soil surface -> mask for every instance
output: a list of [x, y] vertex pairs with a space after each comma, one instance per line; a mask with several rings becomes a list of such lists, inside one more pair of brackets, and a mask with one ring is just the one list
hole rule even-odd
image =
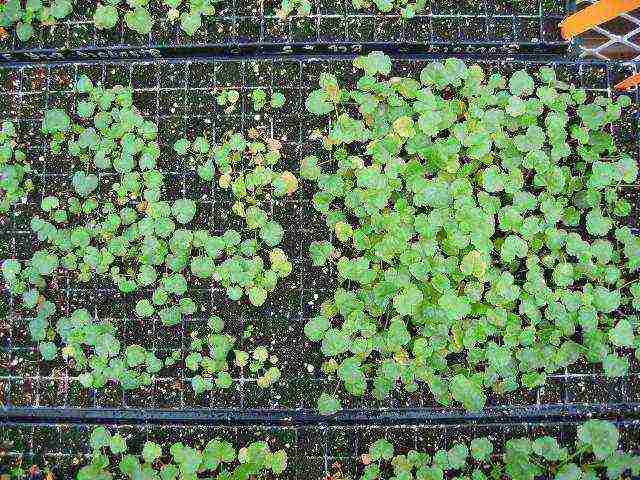
[[[220, 437], [234, 444], [237, 448], [257, 440], [267, 441], [272, 449], [286, 449], [288, 457], [288, 468], [279, 478], [283, 480], [309, 480], [354, 478], [363, 468], [361, 456], [368, 452], [369, 445], [380, 438], [386, 438], [394, 445], [396, 454], [406, 453], [410, 450], [427, 451], [432, 455], [439, 449], [449, 449], [455, 443], [477, 437], [489, 437], [497, 447], [510, 439], [527, 436], [535, 438], [547, 435], [557, 438], [562, 445], [575, 442], [577, 425], [569, 423], [542, 422], [531, 424], [465, 425], [455, 424], [380, 426], [225, 427], [166, 425], [161, 426], [139, 425], [105, 425], [112, 434], [119, 433], [126, 438], [130, 454], [140, 454], [145, 441], [149, 440], [165, 445], [177, 442], [201, 448], [212, 438]], [[22, 453], [22, 466], [35, 465], [53, 470], [56, 480], [74, 478], [80, 464], [87, 461], [89, 451], [87, 447], [91, 427], [61, 423], [57, 424], [30, 426], [0, 426], [0, 453], [4, 461], [13, 462]], [[618, 422], [621, 437], [619, 447], [624, 450], [637, 448], [640, 443], [640, 428], [632, 422]], [[0, 475], [5, 464], [1, 463]]]
[[101, 49], [110, 47], [169, 48], [215, 46], [230, 48], [247, 44], [299, 44], [314, 45], [338, 43], [365, 43], [398, 42], [434, 45], [488, 44], [505, 45], [522, 43], [537, 45], [558, 43], [562, 41], [556, 24], [566, 15], [566, 3], [553, 0], [443, 0], [429, 2], [425, 10], [410, 19], [401, 18], [398, 7], [387, 13], [379, 13], [372, 1], [370, 8], [355, 10], [350, 0], [313, 0], [310, 16], [300, 16], [294, 11], [286, 20], [276, 16], [276, 9], [280, 7], [280, 0], [240, 0], [218, 4], [215, 15], [202, 17], [202, 27], [191, 37], [181, 30], [177, 22], [170, 22], [166, 17], [167, 8], [156, 2], [151, 2], [150, 12], [155, 21], [149, 35], [141, 35], [125, 27], [122, 18], [114, 28], [107, 30], [96, 29], [91, 18], [96, 2], [84, 0], [75, 2], [74, 12], [61, 23], [51, 26], [37, 26], [33, 37], [27, 42], [20, 42], [11, 28], [0, 42], [0, 52], [23, 50]]
[[[84, 284], [62, 272], [50, 282], [48, 295], [63, 314], [82, 307], [115, 324], [123, 345], [138, 343], [164, 357], [179, 349], [183, 359], [189, 352], [189, 333], [202, 327], [210, 315], [221, 315], [229, 333], [241, 339], [248, 326], [253, 326], [251, 337], [241, 340], [241, 347], [264, 345], [278, 356], [282, 377], [272, 388], [260, 389], [252, 379], [243, 379], [228, 391], [215, 391], [195, 396], [182, 362], [162, 370], [151, 387], [125, 392], [113, 383], [97, 392], [84, 389], [63, 362], [42, 362], [29, 335], [26, 321], [19, 316], [5, 290], [0, 305], [10, 320], [0, 332], [0, 404], [17, 407], [212, 408], [271, 410], [314, 408], [316, 396], [327, 387], [320, 370], [322, 359], [318, 346], [306, 340], [302, 329], [308, 318], [316, 315], [321, 302], [332, 293], [336, 277], [332, 267], [313, 267], [307, 253], [311, 242], [331, 238], [328, 229], [309, 202], [314, 190], [305, 181], [294, 195], [272, 204], [272, 215], [285, 229], [283, 247], [294, 266], [292, 274], [281, 283], [261, 308], [253, 308], [247, 301], [231, 302], [219, 286], [189, 278], [189, 294], [201, 307], [200, 313], [188, 317], [179, 325], [167, 327], [154, 320], [140, 320], [133, 314], [138, 295], [122, 295], [108, 278], [101, 277]], [[0, 117], [17, 119], [22, 138], [29, 138], [29, 156], [37, 173], [35, 192], [0, 226], [2, 256], [27, 260], [40, 245], [29, 229], [29, 220], [38, 212], [43, 188], [62, 197], [70, 191], [69, 174], [74, 168], [70, 161], [47, 154], [39, 127], [45, 108], [70, 107], [75, 100], [70, 91], [74, 79], [83, 73], [108, 85], [133, 85], [136, 105], [159, 125], [159, 139], [168, 147], [185, 134], [189, 139], [206, 132], [218, 140], [228, 130], [257, 129], [283, 143], [282, 168], [297, 172], [301, 157], [321, 151], [318, 142], [309, 137], [319, 121], [306, 113], [303, 101], [309, 91], [315, 88], [320, 71], [331, 71], [346, 83], [354, 82], [353, 68], [349, 60], [284, 60], [239, 60], [115, 63], [0, 68]], [[514, 406], [640, 402], [639, 364], [631, 358], [630, 378], [604, 379], [600, 367], [580, 363], [550, 378], [545, 388], [490, 398], [487, 406]], [[227, 194], [197, 178], [192, 165], [186, 165], [167, 147], [159, 165], [167, 177], [163, 194], [166, 199], [191, 198], [198, 203], [193, 228], [205, 228], [218, 233], [238, 226], [237, 219], [230, 214], [231, 200]], [[620, 65], [557, 63], [557, 76], [600, 94], [629, 73]], [[244, 100], [234, 112], [225, 113], [215, 101], [215, 94], [226, 87], [239, 90], [243, 99], [256, 87], [284, 92], [287, 100], [282, 110], [256, 114]], [[382, 403], [367, 395], [361, 398], [344, 397], [343, 405], [348, 408], [440, 408], [425, 387], [410, 395], [399, 390]], [[638, 152], [636, 121], [637, 107], [629, 108], [613, 131], [622, 149]], [[523, 67], [535, 72], [541, 63], [484, 62], [485, 69], [506, 74]], [[394, 62], [395, 73], [417, 76], [425, 61], [401, 60]], [[635, 186], [627, 195], [636, 198]]]

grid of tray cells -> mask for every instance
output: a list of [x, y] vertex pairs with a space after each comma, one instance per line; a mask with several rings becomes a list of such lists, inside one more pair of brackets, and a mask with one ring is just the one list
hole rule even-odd
[[[166, 446], [180, 441], [187, 445], [202, 448], [208, 440], [218, 437], [233, 443], [237, 448], [257, 440], [267, 441], [272, 449], [285, 449], [288, 456], [288, 468], [280, 478], [287, 480], [319, 480], [330, 474], [337, 478], [353, 478], [362, 471], [361, 457], [378, 438], [385, 438], [394, 444], [396, 455], [413, 449], [433, 453], [439, 449], [448, 449], [463, 438], [469, 440], [476, 437], [489, 437], [496, 446], [496, 452], [509, 439], [527, 436], [535, 438], [547, 435], [554, 437], [563, 445], [574, 444], [579, 423], [550, 421], [534, 422], [526, 421], [522, 423], [405, 425], [385, 426], [337, 426], [259, 427], [249, 426], [227, 427], [171, 425], [105, 425], [112, 434], [118, 433], [126, 438], [129, 453], [140, 454], [145, 441], [150, 440]], [[21, 462], [23, 466], [37, 465], [41, 468], [50, 468], [58, 478], [73, 478], [78, 466], [87, 461], [90, 452], [88, 442], [92, 426], [60, 423], [38, 425], [8, 424], [0, 426], [0, 444], [4, 453], [4, 464], [8, 466]], [[620, 433], [619, 448], [636, 453], [640, 451], [640, 420], [615, 421]]]
[[557, 25], [569, 10], [567, 1], [545, 0], [524, 1], [518, 0], [448, 0], [428, 1], [426, 10], [409, 19], [401, 18], [398, 9], [384, 15], [376, 11], [375, 5], [363, 10], [355, 9], [351, 0], [312, 0], [311, 14], [307, 16], [293, 15], [285, 19], [278, 18], [275, 14], [281, 0], [268, 0], [260, 2], [249, 0], [233, 0], [216, 5], [216, 14], [203, 17], [202, 27], [191, 37], [180, 29], [178, 22], [171, 22], [166, 17], [168, 9], [156, 1], [150, 2], [150, 12], [155, 20], [150, 34], [142, 35], [126, 28], [122, 18], [113, 29], [101, 30], [95, 27], [92, 20], [95, 2], [87, 0], [77, 0], [71, 17], [55, 25], [37, 27], [34, 36], [27, 42], [20, 42], [13, 31], [0, 41], [0, 52], [75, 50], [138, 48], [222, 47], [228, 49], [244, 45], [343, 45], [403, 43], [429, 45], [494, 45], [498, 46], [529, 45], [548, 47], [563, 44]]
[[[310, 204], [311, 190], [304, 186], [293, 196], [272, 205], [274, 218], [285, 227], [284, 249], [294, 264], [293, 274], [278, 286], [261, 309], [226, 300], [225, 291], [209, 283], [191, 285], [188, 294], [200, 304], [204, 313], [187, 318], [175, 327], [165, 327], [158, 321], [141, 321], [133, 315], [136, 297], [121, 295], [109, 281], [99, 278], [86, 285], [67, 275], [59, 278], [55, 299], [62, 313], [85, 307], [98, 319], [112, 319], [124, 344], [141, 343], [161, 357], [178, 348], [184, 358], [188, 353], [188, 336], [193, 329], [203, 325], [210, 314], [220, 314], [234, 333], [240, 334], [247, 325], [258, 324], [254, 341], [268, 345], [281, 359], [282, 380], [269, 389], [260, 389], [253, 379], [240, 377], [237, 385], [226, 391], [216, 391], [194, 396], [188, 373], [181, 364], [161, 370], [151, 386], [125, 392], [115, 383], [97, 391], [84, 389], [61, 361], [43, 363], [11, 298], [2, 291], [8, 321], [0, 329], [0, 404], [14, 408], [150, 408], [161, 409], [302, 410], [314, 408], [316, 396], [328, 386], [320, 371], [322, 356], [318, 348], [304, 337], [302, 327], [331, 292], [335, 277], [333, 270], [313, 268], [306, 252], [311, 241], [329, 239], [328, 229]], [[16, 208], [7, 229], [0, 233], [0, 257], [28, 259], [36, 242], [28, 223], [39, 207], [43, 187], [49, 192], [64, 191], [69, 183], [69, 167], [48, 152], [38, 131], [43, 113], [49, 107], [71, 107], [75, 99], [70, 86], [81, 73], [111, 86], [121, 84], [134, 86], [136, 106], [159, 124], [159, 138], [170, 146], [178, 138], [206, 131], [216, 138], [231, 128], [260, 129], [283, 143], [284, 167], [296, 172], [301, 158], [318, 148], [308, 135], [319, 122], [306, 113], [303, 103], [307, 93], [316, 86], [318, 74], [329, 67], [340, 79], [353, 71], [349, 58], [310, 60], [280, 59], [90, 63], [6, 67], [0, 70], [0, 117], [16, 118], [23, 138], [29, 138], [29, 155], [37, 172], [36, 193]], [[640, 400], [640, 368], [636, 359], [631, 359], [630, 376], [618, 379], [606, 379], [598, 366], [579, 364], [552, 376], [544, 388], [501, 397], [489, 397], [488, 407], [599, 404], [637, 404]], [[223, 231], [236, 221], [227, 214], [232, 203], [227, 196], [199, 180], [192, 169], [187, 168], [171, 153], [163, 156], [158, 167], [168, 173], [164, 197], [171, 200], [185, 196], [198, 202], [197, 227]], [[611, 86], [634, 71], [619, 64], [563, 61], [554, 63], [559, 78], [581, 85], [594, 94], [614, 95]], [[413, 395], [398, 392], [381, 403], [370, 396], [345, 399], [344, 407], [357, 410], [387, 408], [440, 409], [424, 386]], [[256, 114], [245, 99], [254, 88], [282, 91], [288, 100], [281, 111]], [[629, 150], [638, 152], [637, 129], [637, 92], [633, 104], [613, 130], [616, 139]], [[215, 101], [215, 93], [227, 88], [239, 89], [243, 100], [236, 111], [226, 115]], [[482, 62], [486, 69], [498, 69], [505, 74], [522, 67], [535, 71], [541, 63], [505, 60]], [[394, 69], [400, 74], [417, 74], [427, 61], [421, 57], [394, 61]], [[628, 193], [633, 198], [637, 194], [635, 185]]]

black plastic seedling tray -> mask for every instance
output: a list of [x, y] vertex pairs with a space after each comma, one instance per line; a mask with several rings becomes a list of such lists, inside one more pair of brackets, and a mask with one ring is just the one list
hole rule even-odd
[[[205, 317], [214, 313], [223, 316], [231, 333], [241, 334], [246, 324], [257, 324], [255, 340], [277, 353], [283, 378], [271, 388], [261, 389], [253, 380], [240, 378], [236, 388], [195, 396], [182, 363], [161, 371], [151, 386], [126, 392], [113, 383], [98, 391], [84, 389], [63, 363], [43, 362], [28, 333], [27, 324], [13, 309], [11, 299], [3, 289], [7, 321], [0, 329], [0, 418], [20, 420], [91, 422], [108, 421], [186, 421], [190, 422], [310, 424], [320, 420], [314, 407], [317, 396], [328, 386], [320, 371], [322, 356], [317, 345], [306, 340], [302, 327], [331, 292], [336, 273], [312, 266], [307, 252], [310, 242], [329, 238], [329, 231], [310, 204], [311, 190], [305, 184], [295, 195], [274, 205], [274, 219], [285, 227], [284, 248], [294, 264], [293, 272], [260, 309], [227, 300], [224, 292], [209, 285], [192, 286], [189, 295], [202, 305]], [[78, 75], [85, 74], [108, 85], [131, 84], [135, 90], [135, 104], [159, 125], [159, 138], [170, 145], [185, 134], [192, 138], [204, 129], [217, 136], [235, 126], [242, 131], [260, 125], [282, 142], [287, 169], [297, 171], [300, 159], [317, 147], [308, 136], [318, 122], [303, 107], [308, 91], [315, 88], [319, 72], [329, 70], [344, 79], [352, 72], [351, 57], [319, 58], [293, 57], [282, 59], [267, 58], [66, 63], [8, 65], [0, 68], [0, 118], [14, 118], [24, 138], [29, 138], [30, 152], [37, 175], [36, 187], [46, 184], [48, 189], [64, 188], [70, 174], [59, 158], [48, 155], [39, 129], [45, 109], [69, 106], [75, 101], [70, 89]], [[380, 403], [369, 396], [343, 399], [345, 410], [329, 421], [349, 423], [455, 421], [509, 418], [525, 420], [539, 417], [585, 415], [591, 412], [632, 414], [640, 409], [640, 364], [632, 358], [628, 377], [605, 379], [600, 368], [582, 363], [551, 376], [545, 388], [489, 398], [487, 412], [472, 414], [438, 405], [425, 387], [411, 395], [400, 393]], [[110, 318], [117, 324], [123, 344], [139, 343], [161, 353], [178, 349], [186, 356], [189, 331], [206, 320], [195, 316], [172, 328], [134, 318], [135, 300], [124, 296], [102, 279], [84, 285], [69, 277], [59, 282], [59, 291], [52, 293], [61, 312], [87, 307], [97, 318]], [[469, 61], [506, 74], [519, 68], [534, 70], [543, 65], [555, 66], [558, 77], [600, 94], [615, 95], [611, 86], [634, 71], [632, 67], [614, 63], [572, 61], [550, 56], [533, 59], [503, 56], [496, 59], [467, 57]], [[170, 200], [185, 196], [198, 202], [197, 228], [224, 229], [229, 223], [230, 200], [198, 180], [194, 172], [184, 168], [176, 155], [163, 156], [158, 167], [167, 172], [169, 188], [165, 195]], [[39, 207], [41, 194], [33, 194], [25, 204], [16, 206], [11, 222], [0, 234], [0, 258], [28, 259], [38, 242], [29, 229], [29, 221]], [[257, 116], [243, 102], [235, 113], [225, 114], [214, 100], [214, 89], [233, 86], [244, 94], [257, 87], [284, 91], [288, 101], [282, 110]], [[629, 151], [638, 152], [638, 93], [633, 93], [633, 104], [612, 129], [618, 143]], [[393, 60], [396, 73], [416, 74], [433, 56], [407, 56]], [[634, 186], [628, 195], [638, 194]]]
[[[280, 478], [290, 480], [333, 478], [357, 478], [360, 456], [367, 452], [369, 445], [380, 438], [385, 438], [395, 446], [397, 454], [413, 449], [434, 453], [438, 449], [447, 449], [460, 440], [485, 436], [491, 438], [498, 447], [509, 439], [527, 436], [535, 438], [545, 435], [553, 436], [563, 445], [575, 442], [577, 427], [582, 423], [572, 420], [544, 420], [539, 421], [512, 422], [452, 424], [436, 423], [418, 426], [397, 424], [393, 425], [360, 426], [340, 425], [276, 426], [268, 427], [240, 426], [182, 425], [178, 424], [146, 425], [137, 423], [119, 424], [104, 424], [112, 434], [119, 433], [126, 437], [130, 453], [139, 454], [145, 441], [151, 440], [164, 445], [180, 441], [188, 445], [201, 446], [212, 438], [221, 437], [237, 446], [256, 440], [267, 440], [273, 449], [285, 448], [288, 456], [288, 468]], [[59, 422], [37, 424], [7, 423], [0, 427], [0, 442], [3, 446], [8, 463], [21, 457], [23, 465], [38, 465], [51, 468], [57, 479], [75, 478], [75, 473], [89, 455], [88, 439], [93, 426]], [[640, 421], [608, 418], [616, 424], [620, 432], [619, 448], [634, 452], [640, 450]]]
[[0, 59], [7, 61], [28, 61], [41, 60], [147, 58], [223, 54], [243, 52], [267, 52], [280, 54], [301, 53], [357, 53], [373, 49], [395, 52], [409, 51], [427, 53], [560, 53], [567, 50], [568, 45], [560, 36], [558, 24], [574, 7], [571, 0], [440, 0], [431, 2], [425, 11], [410, 19], [401, 18], [398, 11], [382, 14], [373, 7], [368, 10], [355, 10], [350, 0], [320, 0], [312, 3], [311, 15], [305, 16], [293, 15], [283, 20], [274, 15], [280, 0], [257, 2], [253, 0], [236, 0], [219, 5], [216, 15], [203, 18], [203, 27], [190, 38], [175, 24], [162, 19], [163, 11], [153, 12], [157, 20], [149, 35], [141, 35], [123, 27], [120, 23], [110, 30], [97, 30], [91, 18], [96, 2], [77, 1], [72, 15], [60, 24], [37, 28], [35, 36], [26, 43], [19, 41], [13, 32], [0, 41]]

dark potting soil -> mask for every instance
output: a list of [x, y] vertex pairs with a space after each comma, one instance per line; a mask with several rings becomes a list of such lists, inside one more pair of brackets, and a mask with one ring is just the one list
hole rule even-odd
[[[376, 426], [224, 427], [176, 425], [105, 425], [112, 434], [118, 433], [127, 438], [128, 451], [140, 455], [144, 441], [150, 440], [163, 445], [179, 442], [201, 448], [212, 438], [220, 437], [234, 444], [237, 448], [257, 440], [266, 441], [272, 449], [286, 449], [288, 457], [288, 468], [279, 478], [290, 480], [330, 478], [337, 480], [356, 477], [363, 471], [362, 455], [368, 452], [369, 445], [383, 437], [394, 444], [396, 455], [414, 449], [432, 454], [439, 449], [449, 449], [454, 443], [482, 436], [489, 437], [499, 448], [509, 439], [527, 436], [531, 438], [548, 435], [558, 439], [562, 446], [575, 442], [577, 424], [550, 421], [530, 424], [501, 423], [493, 425], [464, 425], [456, 424]], [[92, 426], [59, 423], [32, 426], [18, 425], [0, 425], [0, 452], [5, 460], [13, 461], [22, 455], [22, 466], [39, 465], [41, 469], [50, 468], [59, 479], [74, 478], [79, 466], [87, 461], [89, 454], [89, 437]], [[640, 430], [637, 423], [621, 421], [617, 423], [621, 433], [620, 444], [621, 449], [636, 448], [640, 443]]]
[[[168, 327], [152, 319], [137, 319], [133, 312], [137, 300], [151, 294], [147, 291], [129, 295], [121, 294], [107, 277], [96, 277], [87, 284], [61, 272], [49, 284], [48, 295], [64, 315], [80, 307], [113, 322], [124, 345], [135, 343], [154, 350], [162, 358], [179, 349], [183, 360], [188, 353], [191, 331], [204, 331], [207, 316], [218, 315], [225, 319], [227, 332], [239, 338], [238, 347], [247, 348], [263, 345], [278, 356], [283, 378], [269, 389], [260, 389], [252, 379], [243, 379], [228, 390], [194, 395], [183, 361], [162, 370], [152, 385], [135, 391], [124, 391], [113, 383], [96, 392], [84, 389], [63, 362], [42, 362], [30, 338], [25, 319], [19, 319], [5, 291], [2, 303], [12, 321], [0, 334], [6, 366], [0, 372], [0, 389], [4, 405], [41, 407], [188, 408], [251, 409], [268, 410], [314, 408], [317, 395], [327, 387], [320, 368], [323, 359], [318, 346], [308, 341], [301, 330], [309, 317], [316, 315], [320, 304], [332, 294], [336, 279], [333, 267], [313, 268], [307, 253], [311, 242], [330, 238], [329, 231], [309, 201], [314, 189], [305, 181], [294, 195], [272, 203], [272, 217], [285, 228], [283, 248], [295, 266], [290, 276], [282, 281], [261, 308], [254, 308], [246, 301], [229, 301], [223, 289], [189, 275], [187, 294], [201, 307], [201, 313], [188, 317], [179, 325]], [[196, 177], [192, 165], [186, 165], [170, 148], [182, 136], [192, 139], [204, 132], [219, 141], [226, 131], [255, 129], [282, 142], [282, 168], [297, 172], [301, 157], [313, 153], [324, 154], [310, 134], [322, 121], [305, 113], [304, 100], [322, 71], [330, 71], [351, 88], [355, 81], [350, 60], [240, 60], [116, 63], [0, 68], [0, 111], [3, 118], [17, 118], [22, 138], [29, 138], [29, 156], [34, 162], [36, 189], [2, 226], [0, 249], [6, 256], [28, 260], [39, 245], [29, 228], [31, 218], [38, 213], [43, 190], [64, 197], [71, 189], [69, 175], [76, 167], [69, 159], [47, 153], [39, 126], [45, 108], [71, 108], [76, 100], [70, 89], [78, 75], [85, 74], [110, 86], [121, 84], [134, 86], [136, 106], [158, 124], [163, 153], [158, 165], [167, 175], [162, 197], [171, 200], [186, 197], [197, 201], [197, 214], [192, 226], [219, 233], [242, 225], [230, 210], [233, 201], [229, 194]], [[545, 387], [531, 391], [522, 389], [505, 396], [489, 395], [488, 406], [572, 405], [611, 402], [636, 402], [640, 400], [639, 364], [631, 358], [631, 375], [621, 380], [603, 378], [600, 366], [580, 364], [550, 377]], [[560, 78], [601, 94], [628, 73], [624, 67], [611, 64], [560, 63], [554, 64]], [[423, 385], [413, 395], [396, 389], [391, 397], [381, 402], [368, 394], [361, 398], [343, 397], [343, 406], [356, 409], [403, 408], [441, 408]], [[285, 93], [286, 103], [280, 111], [253, 112], [247, 95], [256, 87]], [[634, 104], [612, 131], [622, 149], [638, 152]], [[231, 87], [242, 95], [235, 110], [227, 114], [215, 101], [216, 94]], [[534, 72], [540, 63], [484, 62], [485, 69], [507, 74], [524, 66]], [[394, 61], [395, 74], [416, 76], [425, 63], [414, 59]], [[100, 187], [106, 192], [116, 177], [103, 174]], [[253, 326], [251, 337], [243, 339], [243, 333]], [[635, 188], [627, 193], [635, 199]]]
[[550, 0], [439, 0], [428, 5], [424, 11], [409, 19], [401, 18], [398, 7], [387, 13], [378, 12], [374, 4], [369, 9], [355, 9], [350, 0], [313, 0], [310, 16], [298, 16], [295, 11], [289, 18], [281, 19], [275, 15], [281, 0], [237, 0], [216, 5], [216, 15], [202, 17], [202, 27], [191, 37], [182, 31], [177, 22], [169, 22], [166, 17], [167, 8], [156, 2], [150, 2], [150, 12], [155, 21], [149, 34], [138, 34], [125, 26], [122, 17], [114, 29], [96, 30], [91, 17], [95, 8], [95, 1], [76, 1], [73, 13], [59, 24], [46, 26], [36, 25], [34, 36], [24, 43], [18, 40], [12, 28], [0, 42], [0, 52], [50, 50], [54, 51], [119, 48], [161, 48], [200, 47], [208, 45], [227, 46], [273, 44], [277, 45], [302, 44], [319, 46], [335, 43], [351, 43], [400, 42], [433, 45], [480, 43], [500, 45], [519, 44], [562, 44], [557, 25], [567, 11], [566, 3]]

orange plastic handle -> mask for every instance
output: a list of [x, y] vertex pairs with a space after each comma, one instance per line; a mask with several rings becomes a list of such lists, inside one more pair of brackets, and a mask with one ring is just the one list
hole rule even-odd
[[618, 83], [614, 87], [614, 89], [619, 90], [627, 90], [636, 86], [640, 84], [640, 73], [637, 73]]
[[563, 38], [568, 40], [592, 28], [615, 18], [621, 14], [629, 12], [640, 7], [640, 0], [599, 0], [599, 1], [567, 17], [559, 24]]

